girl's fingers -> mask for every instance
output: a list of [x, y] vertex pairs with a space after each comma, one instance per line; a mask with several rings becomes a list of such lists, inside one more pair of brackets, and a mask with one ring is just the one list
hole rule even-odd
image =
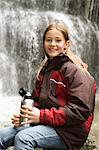
[[19, 118], [21, 116], [18, 114], [14, 114], [13, 117], [15, 118]]
[[29, 109], [27, 110], [32, 111], [33, 109], [34, 108], [29, 106], [23, 105], [22, 108], [26, 110]]
[[28, 114], [20, 114], [21, 117], [31, 119], [31, 116]]
[[[20, 109], [22, 113], [21, 113], [21, 115], [27, 114], [27, 115], [32, 115], [33, 112], [33, 108], [32, 109], [31, 108], [30, 109], [24, 109], [22, 108]], [[23, 114], [22, 114], [23, 113]]]
[[19, 124], [19, 121], [12, 121], [12, 124]]
[[13, 121], [19, 121], [19, 117], [17, 118], [13, 116], [11, 119]]
[[[33, 123], [31, 122], [35, 123], [39, 123], [40, 114], [40, 110], [39, 109], [35, 107], [32, 108], [25, 106], [21, 108], [21, 112], [22, 112], [20, 115], [21, 117], [26, 118], [29, 120], [29, 123]], [[30, 109], [27, 109], [28, 108]]]
[[17, 124], [18, 126], [19, 122], [19, 119], [20, 115], [18, 114], [14, 114], [11, 119], [12, 120], [12, 124], [15, 124], [13, 125]]

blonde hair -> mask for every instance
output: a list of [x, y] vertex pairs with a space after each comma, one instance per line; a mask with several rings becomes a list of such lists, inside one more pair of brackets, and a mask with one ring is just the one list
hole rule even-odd
[[48, 31], [53, 29], [53, 28], [58, 30], [61, 31], [61, 32], [63, 35], [66, 41], [70, 40], [69, 39], [69, 36], [68, 31], [65, 24], [62, 22], [57, 21], [59, 22], [54, 22], [49, 25], [44, 32], [43, 37], [43, 43], [44, 45], [45, 36]]
[[[55, 28], [60, 31], [61, 31], [61, 32], [63, 35], [66, 41], [67, 41], [71, 40], [69, 38], [68, 29], [64, 23], [65, 22], [59, 21], [55, 21], [57, 22], [54, 22], [50, 24], [49, 25], [46, 29], [43, 35], [43, 48], [44, 46], [44, 42], [46, 34], [49, 30], [51, 30]], [[86, 71], [87, 71], [88, 66], [86, 65], [88, 64], [86, 64], [76, 55], [68, 48], [68, 50], [66, 50], [66, 54], [70, 59], [71, 61], [72, 59], [73, 63], [77, 65], [81, 70]], [[38, 76], [40, 71], [43, 67], [47, 61], [48, 59], [46, 55], [45, 54], [45, 58], [42, 62], [37, 74], [37, 78]]]

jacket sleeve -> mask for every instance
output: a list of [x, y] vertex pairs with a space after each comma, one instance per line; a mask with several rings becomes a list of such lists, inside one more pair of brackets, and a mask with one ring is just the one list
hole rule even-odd
[[40, 112], [40, 123], [42, 124], [54, 126], [63, 126], [66, 122], [66, 115], [63, 109], [61, 108], [57, 109], [54, 107], [49, 110], [50, 109], [41, 109]]
[[88, 117], [90, 114], [89, 108], [79, 99], [76, 97], [71, 97], [71, 100], [70, 101], [66, 106], [57, 108], [53, 107], [50, 109], [41, 109], [40, 112], [40, 123], [42, 124], [56, 126], [71, 125], [75, 125], [83, 123]]
[[66, 79], [68, 76], [69, 80], [69, 90], [70, 88], [69, 95], [69, 100], [67, 104], [61, 107], [61, 106], [58, 108], [53, 107], [49, 110], [50, 109], [41, 109], [40, 112], [40, 123], [43, 124], [55, 126], [69, 125], [79, 125], [85, 122], [88, 118], [90, 116], [93, 114], [95, 101], [95, 83], [93, 77], [88, 73], [86, 73], [82, 71], [73, 64], [69, 67], [69, 71], [68, 68], [67, 70], [68, 66], [65, 66], [65, 71], [66, 69], [65, 75]]

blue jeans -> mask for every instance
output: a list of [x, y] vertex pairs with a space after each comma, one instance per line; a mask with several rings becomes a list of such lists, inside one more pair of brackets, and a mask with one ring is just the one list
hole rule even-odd
[[14, 146], [14, 150], [34, 150], [34, 148], [42, 148], [49, 149], [58, 148], [68, 150], [68, 148], [62, 140], [58, 135], [54, 129], [55, 128], [49, 127], [51, 126], [38, 125], [37, 126], [29, 127], [21, 127], [17, 128], [11, 127], [7, 127], [2, 129], [1, 127], [0, 132], [0, 150], [5, 150], [10, 146]]

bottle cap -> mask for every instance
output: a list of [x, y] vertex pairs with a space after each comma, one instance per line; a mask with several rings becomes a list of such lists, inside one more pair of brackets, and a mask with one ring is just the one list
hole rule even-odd
[[30, 92], [27, 92], [24, 98], [27, 99], [32, 99], [32, 96]]
[[28, 92], [27, 91], [26, 96], [31, 96], [30, 92]]
[[20, 88], [19, 93], [23, 98], [25, 96], [27, 92], [22, 88]]

